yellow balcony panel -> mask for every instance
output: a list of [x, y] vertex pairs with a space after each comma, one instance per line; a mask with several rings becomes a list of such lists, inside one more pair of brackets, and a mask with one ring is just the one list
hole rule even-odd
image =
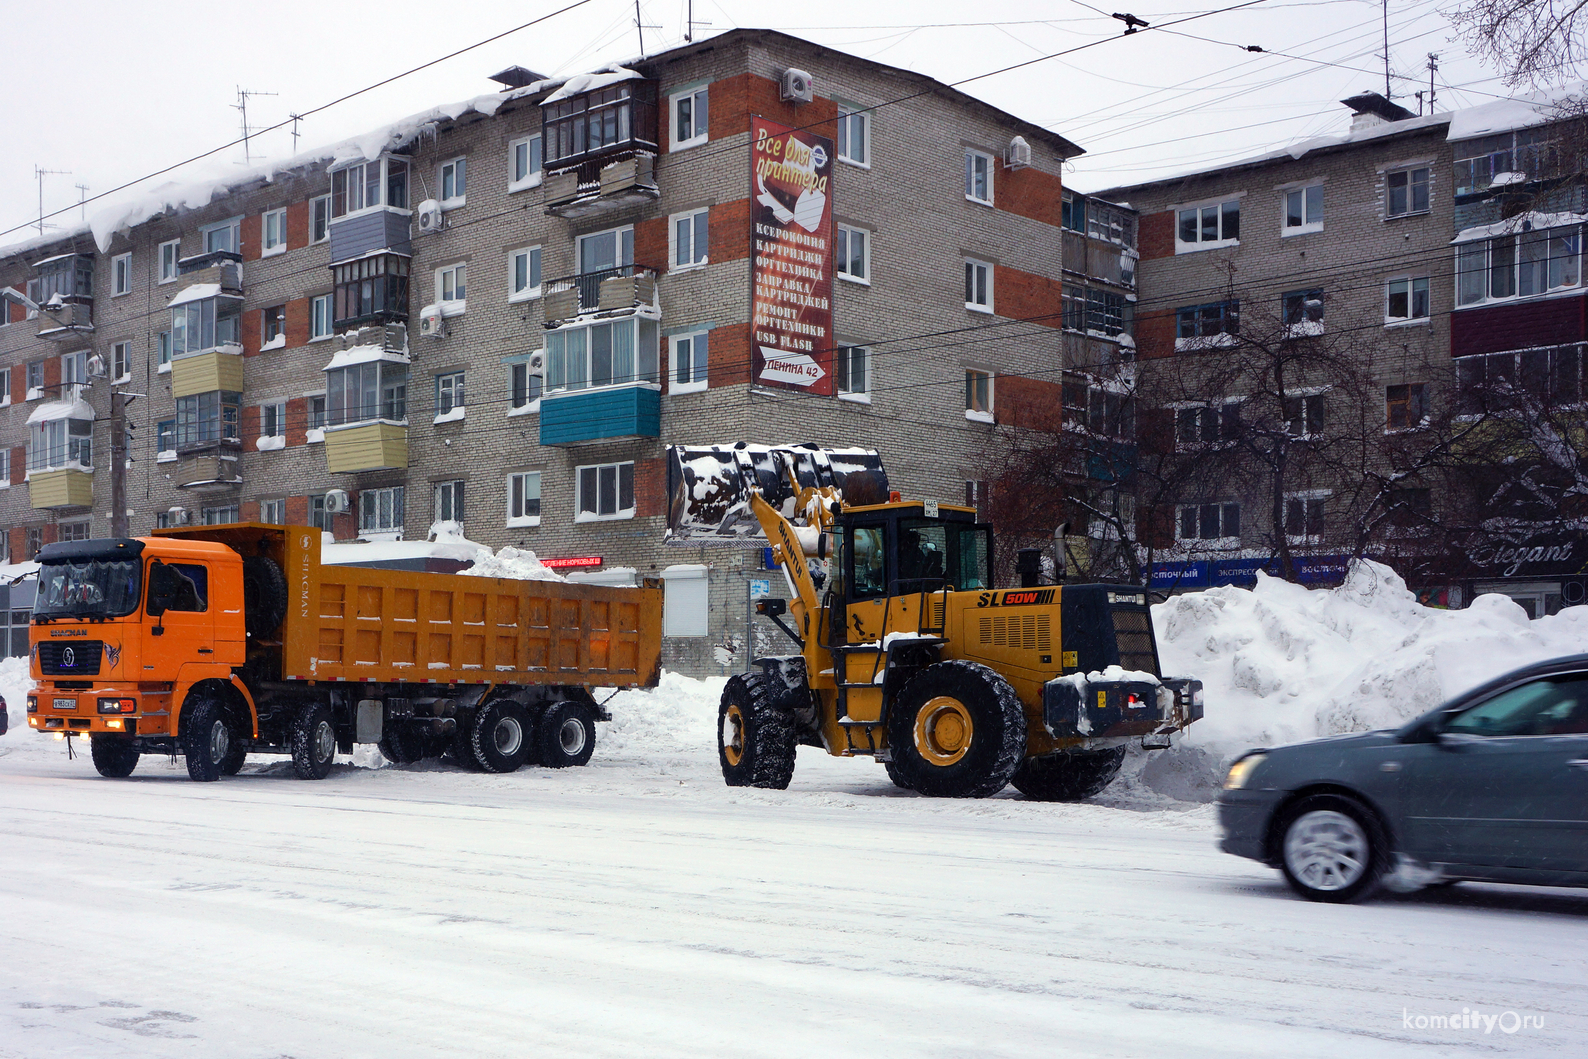
[[49, 509], [69, 507], [90, 507], [93, 503], [93, 473], [74, 468], [64, 468], [44, 471], [32, 471], [29, 476], [30, 503], [33, 509]]
[[171, 365], [172, 393], [174, 399], [214, 391], [241, 392], [244, 388], [244, 370], [241, 346], [227, 346], [206, 352], [174, 358]]
[[332, 473], [349, 473], [367, 470], [408, 468], [407, 431], [407, 425], [384, 421], [378, 421], [350, 426], [326, 428], [324, 441], [328, 470]]

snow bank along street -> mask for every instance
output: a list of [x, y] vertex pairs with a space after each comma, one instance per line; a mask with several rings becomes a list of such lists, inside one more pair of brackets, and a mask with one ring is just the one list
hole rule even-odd
[[1397, 722], [1492, 673], [1533, 658], [1579, 650], [1586, 621], [1574, 611], [1528, 623], [1506, 599], [1451, 613], [1419, 609], [1385, 570], [1367, 567], [1332, 594], [1275, 583], [1184, 596], [1157, 611], [1166, 667], [1208, 682], [1208, 715], [1173, 752], [1142, 759], [1091, 804], [928, 800], [897, 790], [877, 765], [803, 750], [789, 791], [724, 788], [714, 754], [715, 703], [722, 682], [667, 677], [658, 690], [618, 695], [590, 768], [480, 775], [441, 764], [394, 767], [360, 754], [319, 784], [298, 783], [285, 761], [265, 757], [219, 784], [191, 784], [183, 767], [147, 757], [130, 780], [109, 782], [24, 725], [25, 673], [15, 660], [0, 665], [13, 731], [0, 739], [0, 952], [0, 1056], [496, 1056], [1577, 1055], [1588, 1036], [1588, 893], [1470, 885], [1344, 907], [1295, 900], [1276, 872], [1217, 852], [1209, 793], [1221, 759], [1250, 745]]

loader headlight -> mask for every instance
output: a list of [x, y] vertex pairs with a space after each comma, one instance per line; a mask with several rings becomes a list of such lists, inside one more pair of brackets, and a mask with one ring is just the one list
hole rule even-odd
[[1224, 789], [1242, 789], [1253, 771], [1265, 758], [1267, 754], [1260, 752], [1252, 752], [1238, 760], [1231, 766], [1223, 785]]

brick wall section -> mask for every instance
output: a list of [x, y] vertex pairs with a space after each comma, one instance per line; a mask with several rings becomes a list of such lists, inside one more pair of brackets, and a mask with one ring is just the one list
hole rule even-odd
[[1051, 432], [1059, 430], [1062, 422], [1062, 387], [1059, 382], [1014, 375], [1006, 375], [995, 379], [995, 417], [998, 424]]
[[287, 401], [286, 429], [286, 443], [288, 447], [306, 445], [307, 417], [307, 398], [294, 398]]
[[240, 220], [240, 250], [245, 261], [256, 261], [260, 259], [262, 247], [262, 218], [259, 212], [251, 212]]
[[732, 260], [745, 259], [750, 256], [750, 200], [746, 198], [712, 206], [708, 220], [708, 255], [710, 261], [719, 263]]
[[239, 517], [241, 521], [257, 521], [260, 513], [260, 502], [257, 500], [242, 500], [239, 505]]
[[744, 385], [750, 381], [752, 341], [752, 327], [747, 322], [719, 327], [711, 332], [708, 342], [708, 387]]
[[999, 167], [994, 185], [994, 200], [997, 208], [1059, 228], [1062, 222], [1062, 181], [1060, 177], [1032, 167], [1015, 170]]
[[[710, 89], [710, 111], [711, 135], [713, 139], [749, 131], [751, 117], [757, 115], [790, 127], [810, 127], [821, 136], [836, 137], [837, 104], [832, 99], [818, 98], [807, 104], [784, 103], [780, 97], [780, 87], [777, 81], [747, 72], [713, 82]], [[679, 158], [688, 158], [687, 152]]]
[[666, 464], [663, 458], [635, 460], [634, 481], [636, 517], [656, 517], [665, 515], [667, 503], [666, 488]]
[[11, 398], [14, 405], [19, 405], [26, 400], [26, 362], [19, 362], [12, 367], [10, 385], [11, 383]]
[[309, 203], [305, 201], [291, 204], [287, 207], [286, 222], [287, 247], [288, 251], [305, 248], [309, 245], [310, 235], [310, 212]]
[[1001, 265], [994, 265], [993, 304], [999, 316], [1041, 324], [1055, 328], [1061, 328], [1062, 303], [1061, 298], [1062, 284], [1060, 279], [1042, 276]]
[[45, 383], [44, 395], [46, 400], [56, 399], [60, 393], [61, 373], [62, 367], [58, 356], [50, 355], [45, 358], [43, 374]]
[[286, 304], [286, 349], [295, 349], [308, 343], [310, 338], [311, 314], [311, 300], [306, 298], [289, 300]]
[[1171, 210], [1156, 213], [1140, 215], [1138, 222], [1138, 250], [1142, 260], [1152, 260], [1175, 256], [1174, 239], [1175, 215]]
[[665, 272], [671, 264], [668, 257], [668, 222], [666, 217], [658, 217], [637, 222], [634, 226], [634, 253], [636, 263]]
[[[260, 412], [257, 405], [246, 404], [241, 408], [240, 425], [242, 445], [245, 452], [255, 451], [255, 442], [259, 436], [260, 420]], [[248, 401], [247, 395], [243, 400]]]
[[305, 525], [308, 521], [308, 496], [287, 496], [285, 500], [284, 511], [286, 520], [289, 525]]
[[10, 461], [10, 482], [13, 486], [22, 484], [25, 480], [26, 470], [26, 446], [20, 445], [11, 448]]
[[1176, 316], [1173, 310], [1164, 309], [1139, 313], [1135, 321], [1135, 334], [1139, 359], [1155, 359], [1173, 355], [1176, 330]]
[[245, 309], [241, 315], [241, 343], [245, 357], [252, 357], [259, 353], [262, 340], [262, 329], [263, 309]]

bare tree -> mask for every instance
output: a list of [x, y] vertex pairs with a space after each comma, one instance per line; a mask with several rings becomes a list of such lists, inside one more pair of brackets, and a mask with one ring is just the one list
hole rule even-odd
[[1468, 47], [1481, 59], [1500, 70], [1506, 84], [1513, 87], [1526, 84], [1563, 83], [1577, 79], [1576, 66], [1586, 57], [1588, 0], [1471, 0], [1443, 11], [1455, 26]]

